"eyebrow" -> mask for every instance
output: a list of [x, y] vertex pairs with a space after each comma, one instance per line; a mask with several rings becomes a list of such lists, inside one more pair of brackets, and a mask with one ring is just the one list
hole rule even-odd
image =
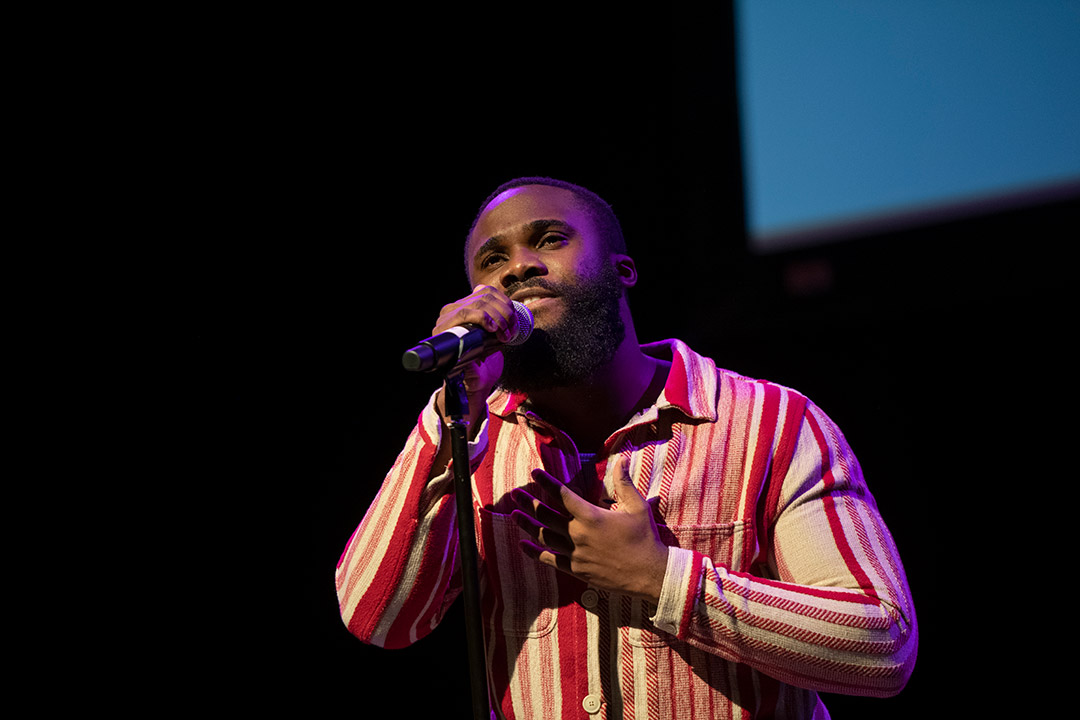
[[[572, 226], [564, 220], [556, 219], [537, 219], [524, 224], [520, 227], [531, 234], [555, 226], [563, 227], [572, 230]], [[503, 247], [506, 241], [506, 235], [498, 234], [490, 237], [481, 244], [474, 254], [473, 259], [474, 265], [477, 260], [489, 252]]]

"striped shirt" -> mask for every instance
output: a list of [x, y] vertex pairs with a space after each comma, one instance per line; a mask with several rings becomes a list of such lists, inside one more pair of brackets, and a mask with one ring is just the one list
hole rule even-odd
[[[554, 718], [699, 719], [712, 718], [828, 718], [817, 691], [888, 697], [902, 690], [914, 665], [917, 645], [916, 619], [901, 561], [849, 445], [835, 424], [804, 396], [788, 388], [721, 369], [677, 340], [642, 346], [645, 352], [673, 363], [658, 401], [610, 436], [587, 473], [571, 439], [530, 411], [524, 397], [497, 391], [488, 400], [488, 418], [470, 447], [489, 685], [498, 717], [543, 720]], [[460, 591], [452, 471], [427, 481], [440, 440], [440, 419], [429, 404], [340, 560], [336, 578], [342, 616], [349, 630], [363, 641], [388, 648], [409, 645], [431, 632]], [[542, 467], [596, 503], [610, 505], [615, 482], [607, 471], [616, 455], [627, 456], [634, 484], [654, 508], [662, 539], [669, 547], [666, 573], [658, 604], [598, 589], [528, 558], [517, 545], [526, 536], [511, 519], [510, 489], [528, 484], [532, 468]]]

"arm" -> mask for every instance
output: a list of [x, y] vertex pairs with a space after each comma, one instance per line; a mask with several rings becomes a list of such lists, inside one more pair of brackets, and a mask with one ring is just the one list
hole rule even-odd
[[759, 542], [767, 543], [766, 563], [772, 579], [734, 571], [695, 550], [664, 546], [649, 508], [620, 463], [615, 470], [619, 505], [611, 511], [590, 505], [542, 470], [533, 473], [550, 503], [520, 490], [514, 492], [519, 508], [514, 517], [535, 541], [522, 543], [525, 553], [600, 588], [655, 602], [658, 610], [652, 620], [657, 628], [708, 653], [751, 666], [783, 682], [808, 689], [851, 694], [888, 696], [900, 691], [908, 679], [915, 659], [917, 632], [906, 579], [894, 544], [861, 477], [858, 463], [840, 432], [822, 412], [808, 404], [798, 431], [790, 464], [780, 471], [778, 487], [760, 497], [765, 527], [759, 528]]
[[[431, 632], [461, 589], [457, 577], [458, 545], [449, 448], [440, 389], [423, 413], [359, 527], [354, 533], [337, 565], [336, 582], [342, 619], [352, 633], [365, 642], [386, 647], [405, 647]], [[466, 323], [481, 325], [501, 336], [513, 334], [513, 309], [506, 296], [492, 288], [478, 287], [470, 296], [444, 307], [432, 334]], [[469, 400], [471, 439], [469, 456], [474, 462], [486, 449], [486, 436], [482, 429], [487, 410], [485, 401], [501, 371], [501, 355], [495, 353], [465, 369], [465, 384]]]
[[754, 667], [772, 677], [800, 687], [829, 692], [887, 697], [900, 692], [910, 675], [918, 649], [916, 619], [903, 567], [894, 543], [863, 480], [857, 461], [837, 427], [817, 408], [808, 404], [797, 438], [795, 450], [774, 503], [765, 513], [767, 526], [758, 532], [771, 533], [767, 562], [772, 579], [732, 571], [695, 552], [671, 547], [655, 624], [696, 647]]
[[[431, 404], [426, 408], [364, 518], [349, 541], [337, 567], [336, 582], [342, 618], [349, 630], [364, 642], [385, 647], [404, 647], [429, 633], [436, 626], [459, 591], [455, 576], [457, 559], [456, 515], [452, 492], [452, 475], [443, 459], [441, 473], [434, 465], [442, 444], [441, 421]], [[485, 438], [482, 434], [469, 452], [482, 452]]]

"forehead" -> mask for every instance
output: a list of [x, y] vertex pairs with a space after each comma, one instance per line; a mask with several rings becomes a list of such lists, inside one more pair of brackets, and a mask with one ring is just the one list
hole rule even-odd
[[481, 214], [468, 240], [466, 251], [467, 260], [471, 260], [477, 248], [485, 241], [496, 236], [507, 236], [526, 227], [530, 223], [537, 220], [562, 220], [580, 232], [592, 229], [591, 220], [587, 210], [574, 193], [563, 188], [540, 185], [527, 185], [505, 191], [492, 200]]

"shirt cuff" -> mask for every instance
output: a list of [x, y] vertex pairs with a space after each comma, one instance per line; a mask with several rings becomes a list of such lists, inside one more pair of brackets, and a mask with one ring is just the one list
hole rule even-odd
[[[437, 447], [441, 446], [444, 440], [443, 435], [443, 422], [435, 407], [435, 401], [439, 390], [435, 390], [420, 416], [420, 422], [424, 432], [429, 441]], [[477, 462], [483, 455], [487, 448], [488, 442], [488, 414], [485, 406], [485, 412], [479, 428], [475, 438], [468, 442], [470, 465], [475, 466]]]
[[681, 638], [686, 637], [691, 614], [700, 584], [701, 568], [701, 558], [699, 553], [686, 549], [675, 547], [669, 547], [665, 575], [655, 615], [650, 620], [657, 629]]

